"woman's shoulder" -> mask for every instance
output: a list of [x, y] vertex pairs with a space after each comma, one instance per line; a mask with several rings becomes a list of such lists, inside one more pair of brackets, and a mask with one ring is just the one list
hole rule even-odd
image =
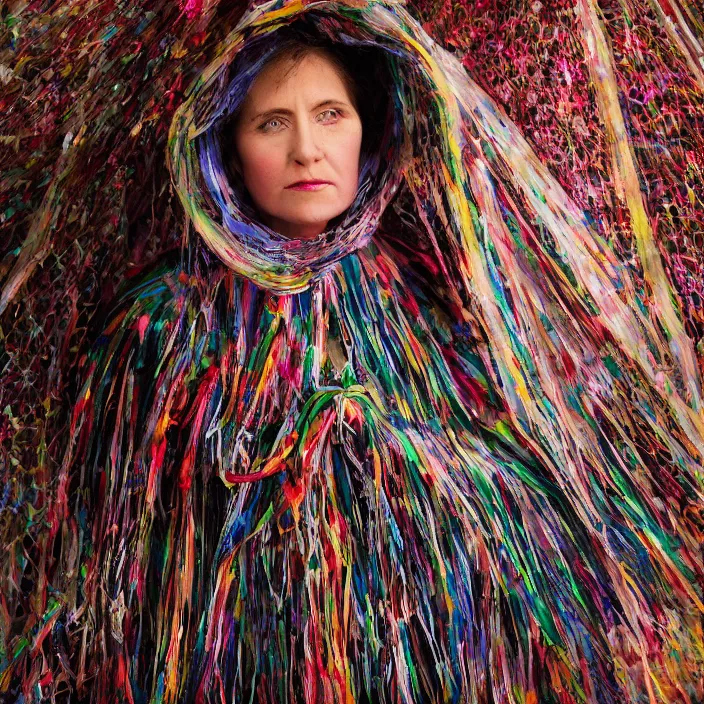
[[227, 326], [226, 318], [232, 319], [232, 309], [237, 297], [232, 294], [238, 279], [230, 270], [215, 266], [205, 269], [184, 263], [180, 250], [167, 252], [156, 261], [127, 271], [124, 280], [111, 300], [92, 325], [94, 330], [88, 353], [89, 359], [101, 367], [123, 366], [120, 360], [138, 369], [161, 366], [166, 356], [175, 354], [179, 349], [198, 345], [198, 339]]
[[187, 309], [195, 311], [209, 302], [228, 276], [228, 272], [222, 268], [212, 267], [207, 271], [186, 264], [180, 250], [169, 250], [155, 261], [128, 269], [122, 283], [99, 317], [96, 327], [106, 335], [124, 326], [127, 321], [134, 323], [136, 319], [139, 330], [143, 335], [148, 329], [158, 328], [172, 318], [181, 314]]
[[79, 417], [90, 414], [92, 428], [108, 428], [120, 422], [113, 405], [117, 403], [121, 409], [127, 398], [140, 407], [138, 427], [145, 422], [149, 412], [158, 405], [163, 394], [178, 389], [187, 395], [208, 370], [218, 354], [218, 345], [212, 345], [222, 327], [222, 316], [208, 312], [217, 308], [213, 300], [224, 287], [217, 284], [227, 280], [227, 273], [213, 272], [213, 277], [204, 276], [204, 272], [189, 273], [189, 267], [183, 265], [178, 253], [170, 253], [154, 262], [128, 272], [112, 300], [91, 324], [92, 331], [79, 361], [74, 384], [74, 425], [78, 425]]
[[178, 252], [173, 250], [167, 252], [157, 260], [144, 264], [131, 267], [125, 272], [125, 277], [121, 285], [118, 289], [108, 309], [110, 314], [116, 314], [135, 305], [146, 304], [155, 300], [175, 302], [187, 295], [193, 293], [189, 275]]
[[94, 355], [98, 350], [115, 344], [118, 339], [131, 338], [134, 332], [143, 340], [147, 333], [163, 327], [167, 320], [173, 317], [192, 295], [182, 267], [173, 255], [168, 255], [155, 262], [128, 269], [123, 280], [112, 297], [104, 303], [91, 323], [92, 332], [89, 345]]

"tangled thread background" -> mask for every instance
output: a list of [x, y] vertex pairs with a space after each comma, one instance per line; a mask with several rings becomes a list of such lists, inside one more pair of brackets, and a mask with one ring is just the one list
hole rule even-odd
[[[182, 214], [169, 183], [164, 157], [168, 127], [186, 86], [211, 59], [217, 45], [245, 9], [244, 2], [100, 2], [96, 1], [4, 5], [0, 33], [0, 252], [0, 278], [7, 294], [0, 302], [0, 541], [11, 548], [3, 565], [3, 581], [19, 589], [33, 571], [27, 555], [42, 531], [46, 488], [64, 451], [69, 411], [91, 324], [122, 281], [180, 244]], [[608, 141], [585, 46], [584, 31], [572, 1], [521, 2], [501, 0], [466, 2], [418, 0], [408, 5], [435, 39], [461, 57], [469, 73], [503, 106], [568, 193], [589, 213], [620, 258], [631, 261], [635, 247], [628, 212], [616, 190]], [[700, 365], [704, 364], [704, 74], [701, 59], [704, 18], [695, 5], [655, 0], [603, 0], [598, 4], [612, 54], [622, 114], [633, 146], [646, 208], [669, 276], [681, 298], [686, 329], [698, 345]], [[12, 619], [2, 595], [0, 619]]]

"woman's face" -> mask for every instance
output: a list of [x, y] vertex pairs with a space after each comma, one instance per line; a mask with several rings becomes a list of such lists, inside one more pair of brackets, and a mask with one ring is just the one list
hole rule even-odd
[[[329, 221], [346, 210], [354, 200], [358, 186], [362, 125], [360, 117], [338, 68], [323, 52], [314, 50], [304, 56], [293, 68], [288, 58], [272, 61], [264, 67], [253, 83], [244, 101], [234, 128], [235, 164], [264, 224], [289, 238], [310, 239], [324, 231]], [[325, 184], [307, 188], [291, 188], [299, 181], [325, 181]]]

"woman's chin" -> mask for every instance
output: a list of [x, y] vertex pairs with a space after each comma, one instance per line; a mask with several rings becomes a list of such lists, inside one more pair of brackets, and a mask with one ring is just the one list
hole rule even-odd
[[324, 231], [333, 220], [337, 223], [344, 210], [336, 209], [312, 215], [310, 213], [302, 214], [293, 213], [279, 214], [276, 216], [263, 217], [262, 220], [267, 226], [276, 231], [293, 237], [293, 233], [309, 233], [317, 230], [316, 234]]
[[326, 230], [329, 220], [327, 219], [317, 220], [285, 220], [281, 219], [271, 220], [265, 222], [269, 228], [291, 239], [313, 239]]

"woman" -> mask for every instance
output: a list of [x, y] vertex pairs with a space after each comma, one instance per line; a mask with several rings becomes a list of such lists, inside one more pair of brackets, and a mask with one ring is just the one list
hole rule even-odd
[[[251, 7], [174, 117], [167, 154], [174, 184], [191, 224], [184, 262], [167, 261], [122, 293], [94, 347], [72, 419], [71, 438], [50, 523], [55, 564], [44, 618], [13, 656], [27, 700], [70, 683], [89, 701], [220, 702], [701, 702], [702, 651], [701, 467], [704, 443], [700, 382], [692, 348], [660, 279], [648, 280], [657, 304], [647, 307], [628, 274], [495, 105], [397, 2], [323, 2], [271, 2]], [[402, 212], [404, 231], [379, 223], [401, 185], [415, 206]], [[377, 68], [379, 85], [355, 92], [354, 52]], [[284, 192], [292, 183], [317, 177], [331, 181], [321, 190]], [[302, 42], [303, 54], [296, 57], [284, 37]]]

